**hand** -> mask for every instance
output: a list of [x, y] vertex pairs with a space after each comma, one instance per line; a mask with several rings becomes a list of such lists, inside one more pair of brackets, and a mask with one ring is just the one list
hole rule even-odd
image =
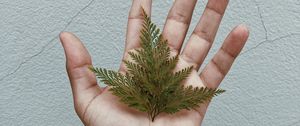
[[[66, 65], [69, 78], [71, 83], [74, 101], [76, 111], [79, 117], [85, 125], [98, 126], [187, 126], [198, 126], [202, 122], [209, 103], [202, 104], [200, 108], [191, 111], [183, 110], [173, 115], [161, 114], [152, 122], [148, 119], [147, 114], [134, 110], [119, 102], [117, 97], [113, 95], [105, 88], [100, 88], [97, 84], [95, 75], [88, 68], [92, 63], [90, 55], [84, 46], [76, 36], [70, 33], [64, 32], [60, 34], [60, 38], [65, 51], [67, 61]], [[213, 42], [223, 15], [229, 0], [209, 0], [206, 8], [199, 22], [185, 47], [180, 55], [180, 59], [176, 69], [181, 69], [193, 65], [194, 69], [184, 85], [193, 84], [193, 86], [206, 86], [212, 88], [217, 88], [229, 70], [234, 60], [238, 55], [243, 47], [248, 37], [249, 32], [244, 25], [240, 25], [233, 29], [225, 40], [221, 48], [199, 75], [197, 72], [204, 60]], [[163, 32], [164, 37], [168, 40], [173, 55], [179, 54], [188, 29], [193, 11], [197, 0], [176, 0], [169, 13]], [[142, 27], [143, 17], [141, 14], [141, 5], [149, 16], [151, 12], [151, 0], [134, 0], [129, 15], [128, 26], [125, 49], [123, 59], [127, 58], [127, 52], [139, 47], [139, 34]], [[124, 64], [121, 62], [120, 72], [126, 72]]]

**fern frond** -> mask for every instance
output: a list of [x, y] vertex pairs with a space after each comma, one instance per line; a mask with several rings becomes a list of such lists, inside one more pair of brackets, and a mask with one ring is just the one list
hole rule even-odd
[[182, 86], [181, 86], [179, 90], [176, 91], [176, 93], [180, 94], [175, 98], [169, 98], [169, 102], [167, 106], [165, 107], [164, 112], [169, 113], [175, 113], [181, 110], [182, 109], [186, 109], [188, 110], [193, 109], [197, 107], [200, 107], [200, 104], [208, 101], [212, 99], [213, 97], [225, 92], [225, 90], [219, 89], [212, 89], [205, 87], [200, 87], [202, 88], [197, 87], [195, 88], [191, 86], [186, 87]]
[[224, 92], [224, 90], [218, 89], [212, 89], [205, 87], [201, 87], [183, 86], [183, 83], [193, 70], [193, 67], [188, 67], [175, 72], [174, 71], [179, 59], [178, 55], [171, 57], [170, 53], [171, 51], [168, 45], [168, 41], [164, 39], [159, 29], [151, 20], [143, 10], [144, 21], [142, 27], [140, 38], [141, 49], [136, 49], [132, 52], [128, 52], [129, 56], [132, 61], [126, 60], [123, 61], [126, 67], [126, 74], [124, 75], [120, 73], [102, 68], [89, 67], [95, 73], [98, 78], [110, 87], [110, 91], [115, 95], [119, 97], [121, 102], [142, 112], [147, 112], [148, 116], [154, 121], [155, 117], [159, 114], [163, 112], [172, 114], [184, 109], [190, 110], [200, 106], [201, 103], [204, 103], [210, 100], [215, 96]]

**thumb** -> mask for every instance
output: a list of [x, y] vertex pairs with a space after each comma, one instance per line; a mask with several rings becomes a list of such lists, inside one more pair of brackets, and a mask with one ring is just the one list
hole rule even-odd
[[62, 32], [60, 35], [60, 39], [65, 52], [66, 58], [66, 67], [69, 78], [71, 84], [74, 101], [75, 105], [75, 109], [76, 111], [79, 116], [83, 116], [85, 110], [90, 102], [97, 96], [101, 93], [101, 88], [97, 85], [97, 81], [95, 76], [93, 72], [88, 69], [88, 66], [92, 65], [92, 62], [91, 57], [86, 49], [80, 40], [74, 34], [66, 32]]

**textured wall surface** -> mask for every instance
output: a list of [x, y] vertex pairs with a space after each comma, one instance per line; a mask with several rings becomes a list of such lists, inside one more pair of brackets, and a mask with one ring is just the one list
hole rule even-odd
[[[0, 126], [20, 125], [31, 126], [78, 126], [82, 125], [74, 110], [70, 86], [65, 69], [65, 60], [64, 53], [57, 35], [62, 31], [68, 31], [73, 32], [80, 37], [89, 50], [95, 65], [115, 69], [119, 66], [124, 45], [127, 17], [131, 2], [126, 0], [9, 0], [0, 0]], [[221, 85], [228, 92], [213, 100], [204, 121], [204, 126], [291, 126], [300, 125], [300, 0], [231, 0], [211, 52], [207, 58], [211, 58], [219, 47], [231, 28], [240, 23], [248, 24], [251, 34], [248, 43], [227, 77]], [[154, 0], [153, 7], [153, 20], [162, 27], [169, 8], [172, 4], [173, 0], [158, 1]], [[189, 34], [197, 22], [208, 0], [199, 0], [194, 15]]]

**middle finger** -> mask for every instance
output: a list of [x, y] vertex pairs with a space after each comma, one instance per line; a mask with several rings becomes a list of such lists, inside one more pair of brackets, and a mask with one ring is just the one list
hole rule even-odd
[[182, 53], [182, 58], [184, 59], [192, 65], [193, 65], [197, 71], [204, 60], [213, 42], [215, 37], [221, 21], [225, 11], [228, 4], [229, 0], [209, 0], [205, 10], [199, 22], [196, 27], [187, 44]]
[[175, 0], [175, 1], [170, 11], [169, 12], [163, 31], [163, 35], [168, 41], [169, 47], [170, 47], [172, 51], [175, 51], [178, 55], [178, 52], [180, 52], [181, 47], [184, 40], [191, 21], [191, 19], [195, 5], [197, 1], [198, 0]]

